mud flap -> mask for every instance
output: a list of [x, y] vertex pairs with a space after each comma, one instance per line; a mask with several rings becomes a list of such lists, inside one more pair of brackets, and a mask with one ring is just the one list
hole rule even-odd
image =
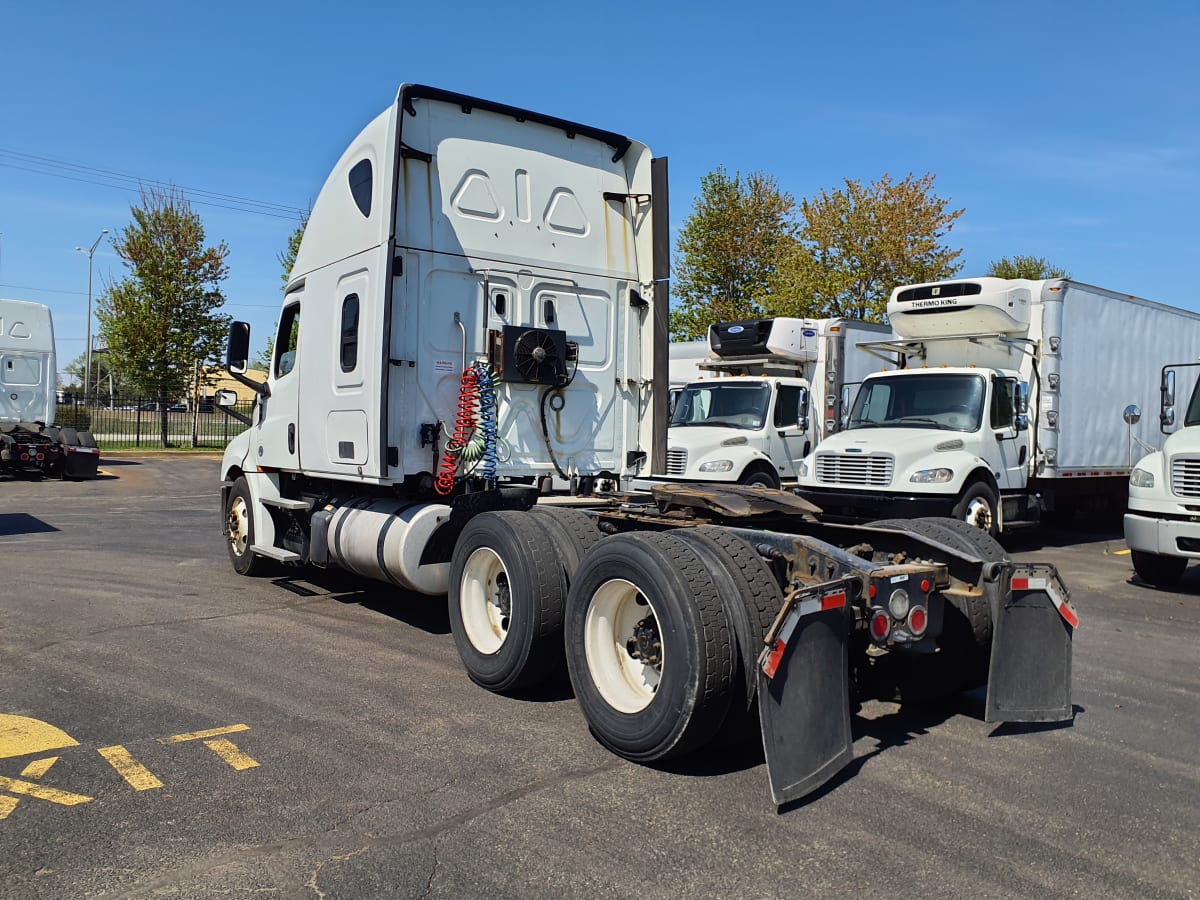
[[791, 594], [766, 639], [767, 645], [759, 658], [758, 675], [759, 713], [772, 796], [777, 805], [804, 797], [822, 786], [853, 759], [849, 701], [848, 640], [851, 618], [850, 606], [861, 584], [854, 578], [819, 585]]
[[1068, 720], [1072, 717], [1071, 680], [1072, 636], [1079, 619], [1069, 602], [1069, 594], [1053, 566], [1046, 564], [1012, 564], [1003, 566], [997, 577], [1009, 580], [1008, 590], [1000, 592], [999, 608], [992, 609], [994, 625], [984, 721], [995, 722], [1051, 722]]

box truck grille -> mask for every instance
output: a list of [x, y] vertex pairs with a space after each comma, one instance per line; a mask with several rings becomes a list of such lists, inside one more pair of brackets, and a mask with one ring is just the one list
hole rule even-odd
[[667, 459], [666, 472], [668, 475], [679, 476], [686, 474], [688, 458], [688, 450], [681, 448], [669, 448], [667, 452]]
[[1171, 463], [1171, 487], [1174, 494], [1185, 497], [1200, 497], [1200, 459], [1175, 458]]
[[883, 487], [891, 484], [894, 467], [894, 456], [886, 454], [858, 455], [852, 454], [818, 453], [816, 461], [816, 475], [819, 482], [826, 483]]

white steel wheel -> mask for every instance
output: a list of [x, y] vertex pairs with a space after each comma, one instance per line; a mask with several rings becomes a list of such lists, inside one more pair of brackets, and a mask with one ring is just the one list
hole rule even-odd
[[662, 677], [664, 652], [658, 618], [653, 606], [635, 585], [624, 579], [614, 579], [603, 584], [593, 595], [584, 623], [584, 648], [587, 665], [596, 689], [608, 704], [622, 713], [636, 713], [646, 708], [655, 698]]
[[250, 516], [246, 499], [241, 496], [235, 496], [231, 501], [228, 520], [229, 532], [228, 539], [231, 546], [231, 551], [235, 556], [240, 557], [246, 553], [250, 544]]
[[475, 649], [482, 654], [491, 655], [499, 651], [507, 636], [510, 621], [512, 600], [510, 579], [503, 562], [493, 549], [485, 546], [472, 551], [465, 564], [460, 586], [459, 603], [465, 633]]

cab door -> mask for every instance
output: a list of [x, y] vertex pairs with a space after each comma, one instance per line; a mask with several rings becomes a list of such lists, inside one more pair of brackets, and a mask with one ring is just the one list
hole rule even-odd
[[300, 326], [302, 289], [290, 293], [282, 312], [274, 344], [269, 382], [270, 395], [260, 399], [254, 452], [257, 465], [297, 471], [300, 467], [298, 424]]
[[772, 420], [768, 425], [768, 453], [782, 479], [797, 479], [800, 463], [811, 450], [809, 432], [811, 413], [809, 409], [809, 391], [807, 387], [797, 384], [777, 384]]
[[997, 376], [993, 381], [989, 415], [991, 428], [996, 442], [999, 459], [999, 470], [995, 473], [1000, 490], [1025, 488], [1028, 459], [1029, 429], [1017, 429], [1017, 379]]

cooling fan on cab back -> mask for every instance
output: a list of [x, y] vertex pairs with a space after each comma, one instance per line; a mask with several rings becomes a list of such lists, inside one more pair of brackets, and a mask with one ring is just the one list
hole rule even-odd
[[[499, 371], [501, 380], [508, 382], [520, 382], [559, 386], [566, 383], [568, 350], [565, 332], [560, 330], [515, 326], [504, 326], [499, 342], [493, 336], [493, 366]], [[500, 358], [496, 366], [496, 354]]]

